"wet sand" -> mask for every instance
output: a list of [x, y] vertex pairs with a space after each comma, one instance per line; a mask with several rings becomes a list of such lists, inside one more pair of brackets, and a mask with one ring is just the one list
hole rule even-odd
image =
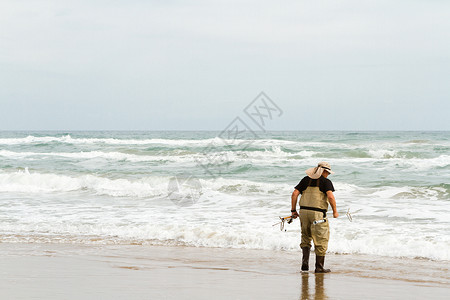
[[[299, 268], [300, 252], [293, 252], [229, 249], [207, 248], [117, 245], [111, 246], [59, 244], [24, 244], [0, 243], [0, 299], [448, 299], [450, 294], [450, 262], [433, 261], [421, 259], [396, 259], [372, 256], [346, 255], [327, 255], [326, 266], [334, 271], [328, 274], [300, 273]], [[311, 257], [311, 266], [315, 263]]]

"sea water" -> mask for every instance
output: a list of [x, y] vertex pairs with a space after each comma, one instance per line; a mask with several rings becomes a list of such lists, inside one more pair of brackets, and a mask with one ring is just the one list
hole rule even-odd
[[[109, 244], [184, 245], [206, 247], [263, 249], [298, 251], [300, 239], [299, 219], [295, 220], [280, 232], [279, 217], [290, 216], [292, 190], [305, 174], [306, 169], [317, 165], [318, 161], [328, 161], [336, 173], [329, 176], [333, 183], [340, 217], [335, 219], [329, 215], [331, 233], [329, 251], [335, 253], [355, 253], [386, 256], [450, 260], [450, 132], [268, 132], [232, 141], [219, 138], [219, 132], [139, 132], [0, 132], [0, 242]], [[352, 222], [345, 216], [348, 210], [352, 216]]]

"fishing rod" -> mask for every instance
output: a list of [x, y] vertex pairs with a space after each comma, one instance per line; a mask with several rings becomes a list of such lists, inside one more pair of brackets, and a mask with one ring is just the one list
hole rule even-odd
[[[278, 222], [272, 225], [273, 226], [280, 224], [280, 230], [283, 231], [285, 224], [286, 221], [288, 225], [289, 224], [292, 223], [294, 219], [291, 214], [291, 216], [283, 217], [278, 217], [280, 218], [280, 222]], [[350, 222], [352, 222], [352, 213], [350, 213], [350, 207], [345, 214]], [[326, 219], [324, 218], [325, 219], [313, 221], [313, 225], [315, 225], [326, 222]]]

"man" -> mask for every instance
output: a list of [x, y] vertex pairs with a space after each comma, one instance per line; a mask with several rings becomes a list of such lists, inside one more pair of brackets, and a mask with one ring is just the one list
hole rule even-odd
[[[329, 202], [332, 208], [334, 219], [339, 216], [336, 206], [336, 202], [333, 194], [334, 190], [332, 182], [327, 178], [329, 174], [334, 174], [328, 162], [320, 162], [317, 167], [311, 168], [305, 171], [308, 176], [305, 176], [295, 188], [291, 198], [291, 212], [293, 218], [300, 217], [301, 227], [301, 242], [300, 246], [303, 254], [301, 271], [309, 271], [309, 260], [311, 240], [314, 242], [316, 258], [315, 269], [315, 273], [327, 273], [331, 271], [330, 269], [324, 269], [325, 254], [327, 250], [329, 237], [329, 226], [326, 214]], [[301, 194], [300, 203], [300, 214], [297, 213], [296, 206], [299, 194]]]

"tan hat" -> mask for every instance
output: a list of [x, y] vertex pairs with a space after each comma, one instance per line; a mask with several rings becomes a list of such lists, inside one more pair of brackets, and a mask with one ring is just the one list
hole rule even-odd
[[316, 167], [310, 168], [304, 172], [312, 179], [317, 179], [322, 175], [323, 171], [326, 171], [330, 173], [330, 174], [334, 174], [334, 173], [331, 169], [331, 167], [329, 163], [327, 162], [319, 162], [318, 166]]

